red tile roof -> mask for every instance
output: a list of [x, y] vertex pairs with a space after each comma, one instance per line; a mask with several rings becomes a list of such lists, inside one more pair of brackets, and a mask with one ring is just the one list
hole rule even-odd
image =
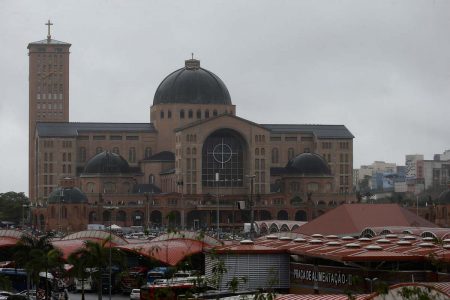
[[317, 218], [295, 230], [295, 232], [311, 235], [316, 233], [320, 233], [324, 235], [333, 234], [339, 235], [348, 234], [358, 234], [364, 229], [368, 227], [402, 226], [413, 227], [437, 227], [436, 225], [418, 216], [406, 209], [396, 204], [343, 204]]

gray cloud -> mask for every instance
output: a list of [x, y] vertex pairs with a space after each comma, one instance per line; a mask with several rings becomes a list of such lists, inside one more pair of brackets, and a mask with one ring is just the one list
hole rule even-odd
[[272, 123], [307, 123], [344, 124], [355, 134], [354, 159], [355, 167], [378, 159], [402, 164], [406, 153], [422, 153], [429, 158], [449, 147], [447, 116], [450, 109], [450, 1], [361, 1], [357, 0], [315, 1], [121, 1], [117, 0], [87, 1], [30, 1], [0, 1], [0, 19], [2, 38], [0, 78], [2, 95], [0, 103], [0, 128], [4, 143], [0, 149], [2, 168], [0, 179], [0, 192], [10, 190], [27, 191], [28, 73], [27, 43], [45, 38], [46, 30], [43, 24], [50, 17], [54, 23], [53, 38], [71, 43], [71, 121], [145, 122], [149, 120], [149, 109], [156, 87], [167, 74], [180, 67], [192, 51], [201, 61], [202, 65], [220, 76], [227, 85], [240, 116], [257, 122]]

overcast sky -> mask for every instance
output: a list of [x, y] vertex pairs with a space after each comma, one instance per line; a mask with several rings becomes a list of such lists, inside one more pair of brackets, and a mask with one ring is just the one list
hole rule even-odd
[[157, 86], [166, 75], [183, 65], [192, 51], [202, 66], [218, 75], [227, 85], [239, 116], [260, 123], [344, 124], [354, 135], [354, 167], [380, 160], [404, 164], [406, 154], [424, 154], [426, 160], [450, 147], [450, 1], [377, 0], [293, 1], [211, 1], [142, 1], [106, 0], [42, 1], [0, 0], [0, 92], [1, 167], [0, 178], [0, 193], [11, 190], [27, 192], [28, 164], [28, 66], [27, 43], [46, 38], [46, 22], [49, 17], [53, 23], [52, 38], [72, 44], [70, 62], [70, 121], [149, 122], [149, 109]]

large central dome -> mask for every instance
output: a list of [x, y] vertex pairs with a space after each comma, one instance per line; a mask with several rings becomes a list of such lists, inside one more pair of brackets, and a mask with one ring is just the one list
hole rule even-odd
[[213, 73], [200, 67], [200, 61], [195, 59], [185, 60], [185, 67], [175, 71], [167, 76], [160, 84], [155, 93], [153, 105], [160, 104], [182, 103], [187, 104], [220, 104], [231, 105], [231, 99], [227, 88], [220, 78]]

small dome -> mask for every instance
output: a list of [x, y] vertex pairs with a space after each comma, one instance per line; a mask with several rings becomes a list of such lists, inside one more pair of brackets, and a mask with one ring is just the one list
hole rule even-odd
[[185, 60], [185, 67], [175, 71], [167, 76], [160, 84], [157, 89], [154, 96], [153, 105], [160, 104], [178, 103], [191, 104], [220, 104], [231, 105], [231, 99], [227, 88], [220, 78], [213, 73], [200, 67], [200, 61], [195, 59]]
[[312, 153], [303, 153], [289, 161], [285, 169], [290, 173], [309, 175], [331, 175], [330, 169], [326, 161], [320, 156], [316, 154]]
[[60, 187], [56, 189], [48, 196], [48, 202], [49, 204], [56, 203], [87, 203], [88, 200], [85, 194], [79, 189], [75, 187], [69, 188], [62, 188]]
[[103, 151], [90, 159], [85, 166], [84, 173], [89, 173], [93, 174], [102, 173], [128, 173], [130, 170], [128, 163], [123, 157], [118, 154], [107, 151]]

